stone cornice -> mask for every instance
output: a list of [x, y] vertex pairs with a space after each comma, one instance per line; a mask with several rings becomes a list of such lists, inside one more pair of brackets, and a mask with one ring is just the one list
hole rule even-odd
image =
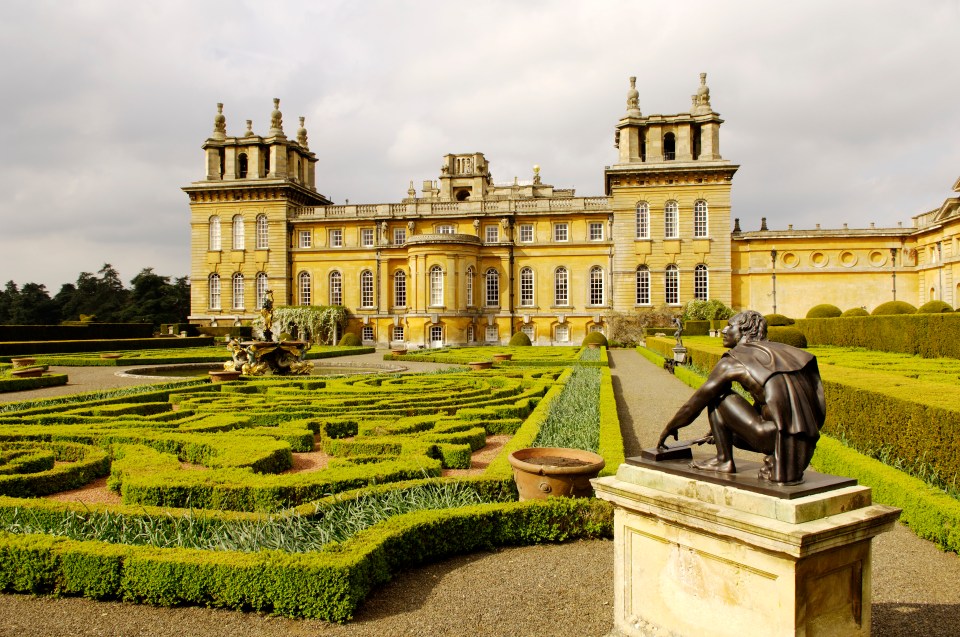
[[191, 203], [211, 203], [245, 201], [261, 201], [286, 199], [295, 206], [305, 206], [326, 205], [333, 203], [323, 195], [290, 180], [273, 180], [261, 179], [256, 181], [245, 180], [202, 181], [196, 182], [181, 188], [188, 195]]

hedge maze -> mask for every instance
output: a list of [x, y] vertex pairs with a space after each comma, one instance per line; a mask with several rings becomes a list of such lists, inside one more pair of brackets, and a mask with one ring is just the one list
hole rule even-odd
[[[611, 532], [610, 507], [598, 501], [515, 502], [515, 490], [505, 462], [493, 462], [483, 475], [460, 479], [439, 477], [444, 469], [469, 469], [471, 453], [485, 446], [487, 435], [513, 434], [518, 441], [531, 439], [570, 376], [570, 367], [533, 365], [478, 372], [455, 371], [414, 375], [383, 374], [333, 378], [260, 378], [225, 384], [191, 381], [142, 389], [7, 406], [0, 410], [0, 590], [62, 593], [163, 604], [198, 604], [345, 621], [368, 592], [402, 566], [487, 546], [607, 535]], [[46, 500], [42, 496], [79, 487], [103, 476], [122, 497], [123, 505], [84, 505]], [[291, 473], [293, 454], [322, 449], [329, 457], [324, 469]], [[601, 440], [603, 449], [622, 449], [617, 426], [614, 441]], [[607, 369], [601, 390], [613, 396]], [[606, 423], [602, 437], [610, 438], [613, 426]]]

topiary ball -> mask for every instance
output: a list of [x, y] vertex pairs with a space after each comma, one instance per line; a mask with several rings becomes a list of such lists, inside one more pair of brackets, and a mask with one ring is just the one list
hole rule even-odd
[[844, 317], [850, 317], [869, 316], [870, 314], [864, 308], [860, 307], [856, 307], [850, 309], [843, 312], [841, 316]]
[[608, 342], [605, 336], [602, 332], [596, 331], [591, 332], [585, 337], [582, 342], [582, 346], [586, 346], [590, 344], [594, 344], [602, 346], [608, 346]]
[[793, 319], [781, 314], [769, 314], [763, 316], [766, 320], [768, 327], [775, 326], [785, 326], [794, 325], [795, 323], [794, 319]]
[[338, 345], [344, 347], [351, 347], [362, 346], [362, 341], [359, 336], [354, 333], [347, 332], [340, 340]]
[[902, 301], [890, 301], [879, 305], [870, 313], [873, 315], [888, 315], [909, 314], [913, 314], [917, 312], [917, 308], [909, 303]]
[[811, 308], [806, 315], [806, 318], [833, 318], [842, 316], [842, 312], [839, 307], [831, 304], [818, 304]]
[[516, 332], [511, 338], [509, 342], [509, 346], [515, 347], [520, 346], [531, 346], [532, 344], [530, 339], [528, 335], [522, 331], [520, 332]]
[[916, 311], [919, 314], [952, 312], [953, 310], [949, 304], [939, 300], [931, 300], [919, 307]]
[[768, 329], [767, 340], [787, 344], [799, 348], [803, 348], [807, 347], [807, 340], [804, 334], [794, 327], [782, 326], [776, 326]]

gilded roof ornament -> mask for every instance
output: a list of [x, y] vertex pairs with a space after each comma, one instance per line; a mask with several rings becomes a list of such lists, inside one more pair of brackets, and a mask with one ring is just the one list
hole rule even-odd
[[712, 108], [710, 102], [710, 92], [709, 88], [706, 84], [706, 73], [700, 73], [700, 85], [694, 98], [695, 105], [692, 114], [697, 115], [704, 114], [708, 114], [712, 112]]
[[273, 99], [274, 105], [274, 109], [271, 114], [271, 122], [270, 135], [283, 135], [282, 124], [282, 114], [279, 109], [279, 105], [280, 101], [278, 97]]
[[629, 79], [630, 83], [630, 88], [627, 95], [627, 117], [641, 117], [641, 112], [639, 106], [639, 93], [636, 87], [636, 77], [632, 75]]
[[299, 122], [300, 126], [297, 132], [297, 141], [304, 149], [308, 149], [307, 131], [305, 127], [305, 116], [299, 116]]
[[217, 114], [214, 119], [213, 139], [225, 139], [226, 135], [226, 128], [225, 117], [223, 114], [223, 103], [217, 103]]

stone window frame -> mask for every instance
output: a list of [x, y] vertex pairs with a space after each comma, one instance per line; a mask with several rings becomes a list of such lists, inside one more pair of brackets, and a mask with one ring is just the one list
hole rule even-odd
[[267, 217], [265, 214], [261, 214], [256, 217], [255, 225], [256, 249], [260, 250], [269, 248], [269, 222]]
[[648, 266], [644, 265], [639, 265], [636, 270], [636, 305], [648, 306], [651, 305], [650, 270]]
[[569, 222], [557, 222], [553, 224], [553, 242], [569, 242]]
[[709, 271], [706, 264], [700, 263], [695, 266], [694, 271], [694, 298], [698, 300], [709, 300]]
[[245, 309], [245, 280], [243, 274], [239, 272], [232, 274], [231, 281], [232, 285], [231, 287], [232, 309], [239, 310]]
[[604, 241], [604, 222], [600, 221], [592, 221], [588, 223], [588, 241]]
[[559, 306], [561, 307], [569, 305], [569, 288], [570, 278], [569, 269], [565, 266], [560, 265], [554, 271], [554, 306]]
[[605, 303], [605, 277], [603, 267], [596, 265], [590, 268], [588, 275], [588, 286], [587, 295], [588, 305], [593, 306], [603, 306]]
[[524, 243], [533, 243], [534, 239], [534, 224], [520, 224], [518, 234], [519, 242]]
[[487, 307], [499, 307], [500, 303], [500, 273], [495, 267], [489, 267], [484, 274], [484, 305]]
[[435, 264], [428, 271], [430, 307], [444, 307], [444, 272], [442, 266]]
[[328, 275], [328, 283], [329, 287], [328, 296], [329, 305], [343, 305], [343, 274], [338, 270], [333, 270]]
[[297, 288], [299, 305], [311, 305], [312, 299], [312, 276], [310, 272], [302, 271], [298, 275], [298, 286]]
[[245, 250], [245, 226], [242, 215], [238, 214], [232, 217], [232, 249], [236, 251], [241, 251]]
[[702, 199], [698, 199], [694, 204], [694, 238], [706, 238], [709, 236], [708, 213], [708, 205], [706, 201]]
[[373, 272], [365, 268], [360, 274], [360, 308], [375, 308], [374, 281]]
[[650, 208], [649, 203], [645, 201], [637, 202], [636, 209], [636, 217], [635, 238], [639, 240], [650, 240]]
[[531, 267], [527, 266], [520, 269], [519, 274], [519, 301], [520, 307], [533, 307], [535, 303], [534, 271]]
[[678, 202], [674, 200], [670, 200], [665, 203], [664, 208], [664, 239], [679, 239], [679, 206]]
[[394, 274], [394, 307], [406, 307], [407, 303], [407, 281], [406, 272], [401, 269], [396, 271]]
[[666, 305], [680, 305], [679, 282], [680, 276], [679, 267], [675, 264], [670, 264], [665, 267], [664, 290], [664, 297]]
[[308, 229], [309, 230], [300, 230], [298, 234], [298, 248], [312, 248], [312, 231]]
[[221, 293], [221, 279], [218, 273], [214, 272], [209, 275], [208, 280], [208, 298], [209, 308], [213, 310], [222, 310]]

